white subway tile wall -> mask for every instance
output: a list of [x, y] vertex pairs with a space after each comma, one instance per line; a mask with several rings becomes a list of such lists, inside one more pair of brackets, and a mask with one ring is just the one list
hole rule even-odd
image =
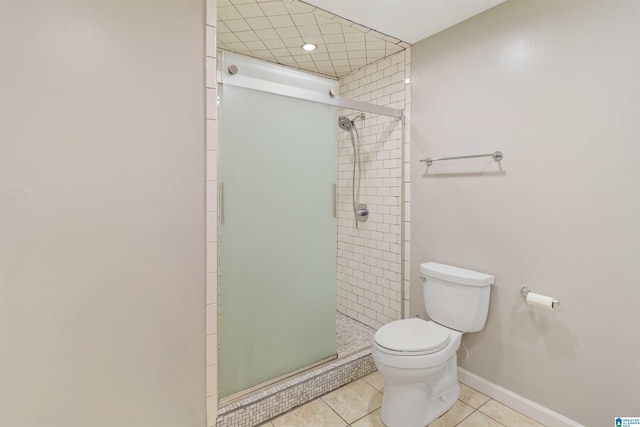
[[[405, 135], [403, 144], [403, 131], [402, 120], [380, 115], [365, 113], [366, 118], [355, 122], [360, 139], [361, 169], [360, 203], [367, 204], [370, 212], [368, 221], [355, 226], [352, 197], [352, 182], [354, 154], [349, 132], [340, 130], [338, 140], [338, 270], [337, 291], [338, 311], [374, 328], [401, 318], [403, 300], [402, 281], [403, 256], [408, 245], [408, 235], [404, 239], [403, 227], [407, 227], [409, 218], [403, 214], [403, 206], [408, 213], [408, 201], [403, 197], [409, 174], [402, 169], [408, 167], [408, 157], [403, 156], [403, 150], [407, 153], [409, 142]], [[406, 50], [365, 67], [340, 79], [340, 96], [347, 98], [399, 109], [405, 109], [408, 89], [407, 72], [410, 62], [410, 50]], [[352, 119], [358, 111], [341, 109], [339, 113]], [[409, 297], [405, 289], [405, 300]], [[407, 129], [409, 124], [405, 117]]]
[[411, 128], [410, 124], [411, 118], [411, 46], [405, 50], [405, 71], [404, 115], [405, 119], [403, 157], [403, 192], [404, 208], [403, 223], [404, 227], [403, 234], [403, 242], [404, 248], [403, 252], [404, 286], [403, 299], [404, 309], [403, 313], [405, 318], [411, 317], [410, 308], [410, 248], [411, 244], [410, 239], [411, 234], [410, 229], [410, 205], [411, 201], [410, 192], [410, 154]]
[[217, 230], [217, 164], [218, 160], [217, 143], [217, 100], [216, 67], [216, 0], [206, 0], [206, 41], [205, 56], [206, 78], [206, 145], [206, 227], [207, 270], [206, 291], [206, 392], [207, 400], [207, 426], [214, 426], [216, 422], [218, 406], [217, 383], [217, 300], [218, 245]]

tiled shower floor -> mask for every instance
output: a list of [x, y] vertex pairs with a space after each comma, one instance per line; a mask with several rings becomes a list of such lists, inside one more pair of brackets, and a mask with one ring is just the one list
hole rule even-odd
[[370, 346], [372, 342], [375, 330], [339, 312], [336, 312], [336, 327], [337, 349], [338, 357], [344, 357]]

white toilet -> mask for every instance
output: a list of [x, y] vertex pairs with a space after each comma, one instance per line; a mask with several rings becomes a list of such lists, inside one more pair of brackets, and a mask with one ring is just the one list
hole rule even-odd
[[476, 332], [484, 327], [488, 312], [491, 284], [495, 283], [493, 276], [443, 264], [428, 262], [421, 265], [421, 271], [426, 312], [432, 320], [428, 321], [416, 318], [395, 321], [385, 325], [376, 332], [372, 349], [372, 356], [376, 366], [384, 378], [384, 390], [381, 418], [386, 427], [424, 427], [452, 407], [459, 396], [459, 387], [457, 381], [457, 352], [464, 332]]

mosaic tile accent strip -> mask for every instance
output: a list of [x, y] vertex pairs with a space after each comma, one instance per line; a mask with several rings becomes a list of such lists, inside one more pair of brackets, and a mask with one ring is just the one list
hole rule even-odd
[[370, 347], [349, 356], [311, 370], [303, 374], [228, 406], [224, 406], [219, 409], [216, 427], [254, 427], [288, 411], [351, 382], [364, 377], [375, 371], [375, 366], [370, 353]]

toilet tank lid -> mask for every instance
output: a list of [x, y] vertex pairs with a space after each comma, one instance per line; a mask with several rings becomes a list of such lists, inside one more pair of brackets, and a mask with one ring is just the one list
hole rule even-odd
[[493, 284], [495, 280], [494, 276], [487, 274], [448, 265], [432, 262], [422, 263], [420, 267], [422, 275], [461, 284], [472, 286], [487, 286]]

